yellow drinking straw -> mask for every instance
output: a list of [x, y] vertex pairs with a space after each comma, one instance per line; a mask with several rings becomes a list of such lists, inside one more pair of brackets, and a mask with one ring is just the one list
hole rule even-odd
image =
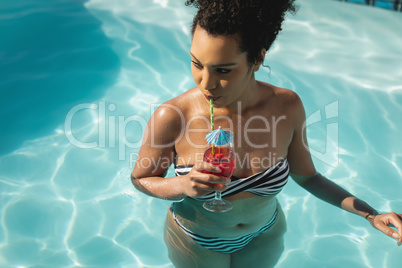
[[[211, 97], [210, 102], [210, 114], [211, 128], [211, 132], [215, 131], [214, 130], [214, 123], [213, 108], [213, 100]], [[214, 154], [214, 146], [212, 143], [212, 154]]]

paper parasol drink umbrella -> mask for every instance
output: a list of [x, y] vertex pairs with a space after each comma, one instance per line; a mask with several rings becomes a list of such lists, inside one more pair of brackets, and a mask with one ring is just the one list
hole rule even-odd
[[214, 130], [206, 135], [206, 139], [209, 144], [218, 145], [216, 146], [222, 145], [226, 145], [233, 142], [233, 136], [228, 132], [224, 130], [220, 127], [216, 130]]

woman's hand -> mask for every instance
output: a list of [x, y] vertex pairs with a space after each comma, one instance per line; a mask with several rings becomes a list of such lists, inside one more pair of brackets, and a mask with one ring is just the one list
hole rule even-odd
[[210, 163], [202, 161], [195, 164], [191, 170], [188, 174], [184, 176], [187, 180], [183, 180], [183, 191], [187, 196], [195, 198], [200, 197], [208, 193], [215, 191], [222, 191], [228, 188], [226, 184], [230, 182], [230, 178], [227, 178], [205, 173], [205, 172], [209, 172], [218, 173], [222, 171], [219, 168]]
[[[370, 214], [367, 218], [372, 226], [377, 229], [389, 236], [393, 238], [398, 239], [397, 243], [399, 247], [402, 243], [402, 214], [398, 214], [394, 212], [390, 212], [392, 213], [388, 213], [380, 214], [375, 216]], [[388, 226], [397, 227], [398, 231], [399, 232], [397, 232]]]

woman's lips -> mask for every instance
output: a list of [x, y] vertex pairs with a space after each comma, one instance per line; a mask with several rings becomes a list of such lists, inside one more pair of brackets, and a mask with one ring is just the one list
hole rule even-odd
[[216, 97], [204, 95], [207, 100], [211, 100], [212, 99], [214, 101], [218, 100], [220, 97]]

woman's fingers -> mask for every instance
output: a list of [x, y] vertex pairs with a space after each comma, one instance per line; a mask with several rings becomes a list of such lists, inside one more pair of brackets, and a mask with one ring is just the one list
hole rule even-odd
[[200, 182], [212, 184], [226, 184], [230, 182], [230, 178], [227, 178], [219, 176], [210, 173], [220, 173], [221, 171], [218, 167], [213, 165], [213, 164], [206, 162], [200, 162], [195, 165], [193, 169], [194, 169], [198, 172], [197, 176], [200, 180]]
[[217, 173], [221, 172], [220, 168], [210, 163], [203, 161], [196, 163], [193, 168], [194, 169], [200, 172], [205, 171], [214, 172], [212, 173]]
[[230, 181], [230, 179], [216, 175], [214, 174], [222, 172], [219, 168], [210, 163], [204, 162], [197, 162], [193, 167], [189, 174], [186, 176], [190, 179], [186, 182], [190, 182], [186, 188], [186, 194], [191, 197], [200, 197], [210, 192], [217, 191], [224, 191], [227, 187], [227, 185]]
[[399, 239], [399, 235], [396, 231], [389, 227], [385, 224], [382, 222], [381, 222], [376, 225], [376, 228], [385, 234], [393, 238], [398, 239]]
[[215, 191], [224, 191], [227, 187], [227, 185], [220, 183], [221, 184], [215, 183], [210, 183], [211, 177], [219, 177], [214, 175], [202, 174], [194, 174], [190, 176], [190, 184], [188, 188], [187, 194], [188, 196], [198, 198], [196, 197], [201, 197], [208, 193]]
[[219, 185], [226, 186], [227, 183], [231, 181], [226, 178], [222, 177], [211, 174], [206, 174], [200, 173], [202, 174], [195, 174], [191, 176], [192, 181], [208, 186], [203, 188], [213, 187], [215, 185]]
[[399, 237], [398, 242], [397, 242], [399, 247], [402, 243], [402, 214], [396, 214], [395, 212], [395, 216], [394, 219], [396, 223], [391, 223], [398, 229]]
[[402, 221], [398, 215], [399, 214], [393, 213], [389, 213], [390, 215], [389, 222], [395, 226], [398, 230], [398, 233], [397, 233], [393, 230], [394, 231], [393, 236], [394, 238], [398, 239], [398, 245], [400, 245], [402, 241]]
[[[397, 243], [400, 245], [402, 244], [402, 214], [397, 214], [393, 212], [391, 213], [381, 214], [376, 216], [374, 220], [375, 227], [387, 235], [393, 238], [398, 239]], [[391, 224], [397, 228], [399, 232], [397, 232], [388, 226], [388, 225], [392, 225]]]

